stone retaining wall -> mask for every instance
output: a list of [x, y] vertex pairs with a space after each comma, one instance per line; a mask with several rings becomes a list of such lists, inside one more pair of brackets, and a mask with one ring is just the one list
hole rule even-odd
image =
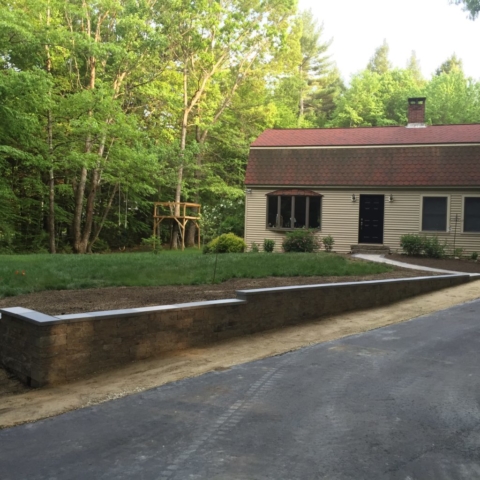
[[20, 307], [0, 309], [0, 362], [27, 384], [35, 387], [66, 382], [96, 371], [115, 367], [132, 361], [149, 358], [170, 351], [176, 351], [275, 328], [302, 323], [330, 315], [350, 311], [370, 308], [395, 302], [416, 295], [469, 282], [469, 275], [446, 275], [439, 276], [347, 283], [299, 286], [237, 291], [237, 299], [200, 302], [174, 305], [68, 315], [54, 317]]

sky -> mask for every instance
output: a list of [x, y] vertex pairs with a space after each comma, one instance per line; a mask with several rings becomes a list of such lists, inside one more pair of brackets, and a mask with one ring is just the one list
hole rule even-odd
[[454, 53], [463, 60], [465, 74], [480, 81], [480, 18], [475, 21], [470, 20], [460, 6], [453, 5], [446, 0], [299, 0], [299, 10], [311, 9], [317, 20], [324, 25], [324, 40], [333, 39], [329, 52], [333, 61], [337, 64], [343, 78], [348, 82], [352, 74], [364, 69], [377, 48], [386, 40], [390, 49], [390, 60], [395, 67], [404, 68], [413, 51], [415, 50], [423, 75], [428, 79], [441, 64]]

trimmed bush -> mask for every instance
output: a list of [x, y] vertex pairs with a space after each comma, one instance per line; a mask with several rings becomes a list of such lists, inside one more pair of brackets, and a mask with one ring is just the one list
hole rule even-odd
[[425, 238], [419, 235], [411, 234], [405, 234], [407, 235], [402, 235], [400, 240], [400, 244], [404, 252], [408, 255], [421, 255], [424, 249]]
[[331, 252], [334, 244], [334, 238], [330, 235], [327, 236], [322, 238], [322, 242], [324, 246], [326, 252]]
[[275, 244], [274, 240], [268, 239], [264, 239], [264, 241], [263, 248], [265, 252], [269, 253], [273, 252], [275, 245]]
[[203, 247], [203, 253], [243, 253], [246, 248], [246, 244], [243, 239], [239, 237], [232, 233], [220, 235]]
[[478, 252], [472, 252], [470, 259], [471, 257], [471, 259], [476, 261], [478, 258]]
[[315, 236], [314, 231], [310, 230], [301, 229], [290, 232], [288, 232], [282, 244], [283, 250], [286, 252], [305, 252], [312, 253], [320, 248], [320, 243]]

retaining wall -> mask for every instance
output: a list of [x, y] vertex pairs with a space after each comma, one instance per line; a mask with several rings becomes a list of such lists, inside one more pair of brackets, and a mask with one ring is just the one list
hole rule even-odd
[[66, 382], [96, 371], [115, 367], [128, 362], [148, 358], [168, 352], [209, 344], [226, 339], [289, 325], [293, 325], [352, 310], [366, 309], [391, 303], [416, 295], [465, 283], [471, 279], [468, 275], [444, 275], [438, 276], [388, 280], [286, 287], [238, 291], [236, 299], [221, 300], [132, 309], [64, 315], [54, 317], [20, 307], [2, 309], [0, 321], [0, 362], [27, 384], [35, 387]]

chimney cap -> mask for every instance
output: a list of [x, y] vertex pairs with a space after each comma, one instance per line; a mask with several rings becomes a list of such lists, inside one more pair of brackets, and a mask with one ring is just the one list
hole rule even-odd
[[410, 97], [412, 98], [408, 98], [408, 103], [411, 105], [420, 104], [424, 104], [426, 100], [426, 97]]

